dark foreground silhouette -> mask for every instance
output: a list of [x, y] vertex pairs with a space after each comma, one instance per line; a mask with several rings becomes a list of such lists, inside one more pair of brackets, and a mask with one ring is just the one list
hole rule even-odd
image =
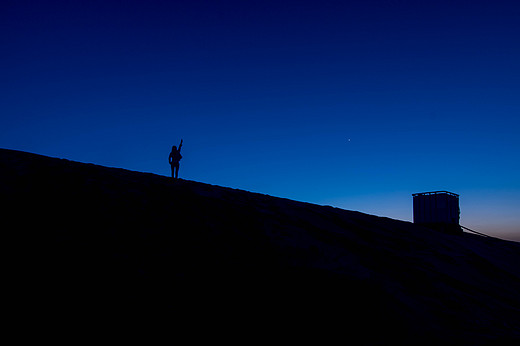
[[169, 163], [171, 166], [171, 172], [172, 178], [178, 178], [178, 174], [180, 163], [181, 158], [182, 160], [182, 155], [180, 154], [183, 142], [182, 138], [178, 148], [176, 146], [172, 146], [172, 149], [169, 155]]
[[[513, 344], [520, 339], [520, 247], [518, 243], [468, 234], [443, 234], [406, 222], [179, 179], [174, 184], [169, 177], [74, 162], [10, 150], [0, 150], [0, 191], [4, 205], [2, 212], [3, 232], [16, 235], [21, 245], [5, 264], [17, 263], [17, 277], [4, 282], [19, 285], [24, 299], [17, 299], [17, 311], [26, 316], [40, 316], [38, 323], [48, 321], [51, 314], [89, 327], [87, 335], [92, 331], [91, 324], [105, 318], [111, 323], [129, 317], [138, 321], [162, 319], [172, 340], [208, 335], [212, 340], [266, 341], [326, 343], [330, 341], [359, 344], [389, 343], [424, 344]], [[63, 332], [63, 323], [51, 325]]]

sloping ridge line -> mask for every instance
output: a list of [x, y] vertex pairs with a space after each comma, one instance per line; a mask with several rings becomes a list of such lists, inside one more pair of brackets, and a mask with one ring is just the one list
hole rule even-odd
[[[69, 312], [71, 300], [87, 311], [138, 312], [148, 315], [175, 311], [185, 321], [203, 314], [211, 320], [204, 328], [233, 324], [251, 332], [262, 323], [251, 323], [268, 313], [270, 323], [279, 323], [292, 332], [290, 325], [324, 327], [342, 334], [347, 324], [351, 334], [361, 334], [368, 343], [392, 339], [413, 343], [419, 340], [462, 342], [473, 344], [520, 340], [520, 308], [520, 243], [469, 234], [444, 234], [406, 222], [361, 213], [179, 179], [175, 181], [168, 177], [53, 158], [14, 150], [0, 149], [0, 192], [4, 202], [4, 221], [23, 246], [16, 250], [26, 286], [40, 293], [27, 295], [30, 306]], [[374, 325], [385, 333], [370, 333]]]

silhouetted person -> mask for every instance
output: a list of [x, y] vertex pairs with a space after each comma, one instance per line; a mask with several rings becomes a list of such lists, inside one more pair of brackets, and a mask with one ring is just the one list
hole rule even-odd
[[178, 148], [176, 146], [172, 146], [172, 149], [169, 155], [169, 162], [171, 166], [172, 178], [178, 178], [179, 165], [179, 161], [182, 159], [182, 155], [180, 153], [183, 142], [182, 138], [180, 144]]

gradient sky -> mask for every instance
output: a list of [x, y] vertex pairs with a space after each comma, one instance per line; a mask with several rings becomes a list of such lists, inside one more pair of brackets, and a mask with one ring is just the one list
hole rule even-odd
[[350, 1], [194, 1], [27, 1], [2, 1], [0, 8], [0, 147], [169, 176], [168, 156], [171, 146], [184, 139], [180, 174], [182, 178], [412, 221], [412, 193], [444, 189], [461, 195], [461, 224], [487, 234], [520, 241], [520, 1], [372, 1], [368, 0]]

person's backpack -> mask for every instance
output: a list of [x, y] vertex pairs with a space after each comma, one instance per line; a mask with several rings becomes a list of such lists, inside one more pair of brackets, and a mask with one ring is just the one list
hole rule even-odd
[[176, 150], [173, 154], [172, 156], [172, 160], [173, 162], [177, 162], [181, 160], [182, 159], [182, 155], [180, 154], [178, 150]]

